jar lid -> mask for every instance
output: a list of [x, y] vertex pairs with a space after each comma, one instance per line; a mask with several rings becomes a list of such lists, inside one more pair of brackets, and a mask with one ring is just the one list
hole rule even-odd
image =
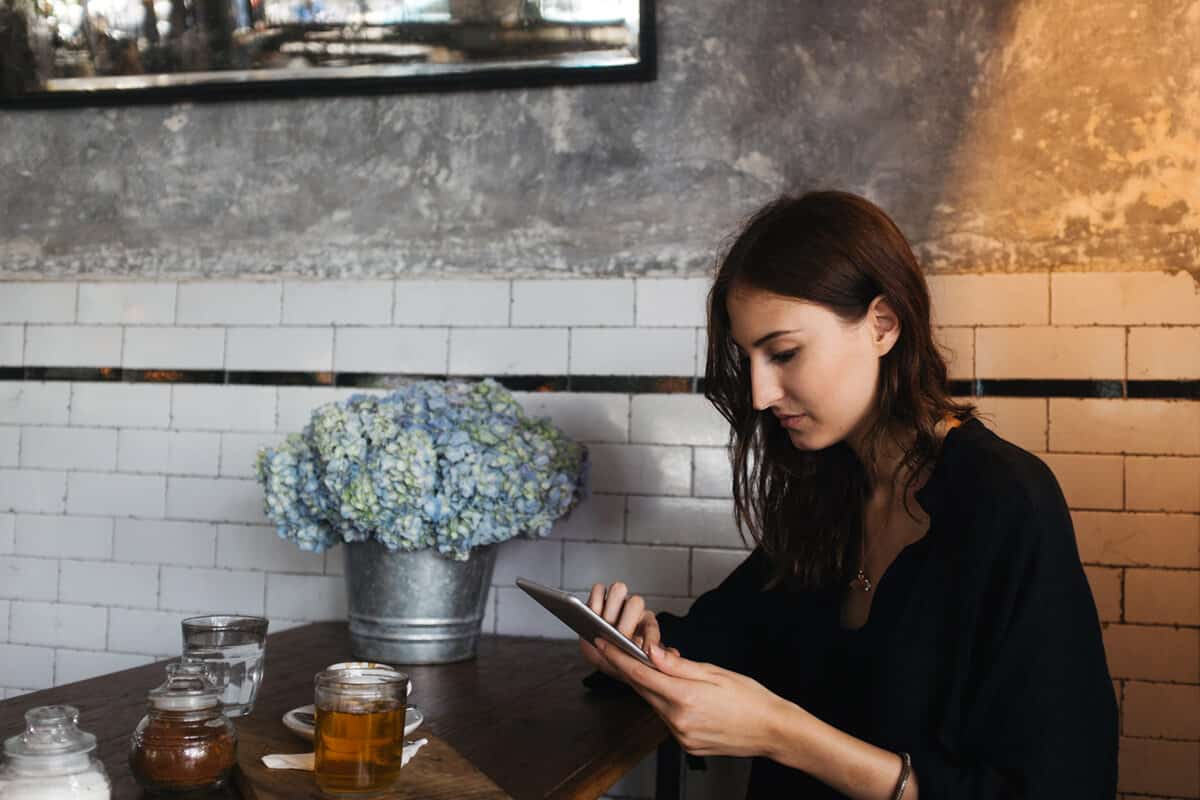
[[406, 691], [411, 683], [407, 674], [389, 665], [370, 662], [344, 662], [330, 667], [315, 676], [314, 681], [316, 690], [333, 690], [345, 697], [368, 699], [378, 697], [382, 691], [399, 686], [404, 686]]
[[4, 741], [4, 753], [10, 757], [28, 759], [60, 759], [64, 756], [74, 756], [88, 753], [96, 748], [96, 736], [78, 729], [79, 712], [75, 707], [64, 705], [34, 707], [25, 713], [26, 727], [25, 732]]
[[220, 697], [221, 691], [211, 680], [206, 668], [202, 663], [190, 662], [172, 662], [166, 666], [167, 679], [164, 683], [148, 692], [148, 702], [151, 708], [170, 711], [190, 711], [215, 708], [221, 705]]

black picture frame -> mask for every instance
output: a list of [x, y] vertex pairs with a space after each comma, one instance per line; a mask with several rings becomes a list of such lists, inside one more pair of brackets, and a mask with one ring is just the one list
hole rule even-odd
[[596, 66], [584, 65], [532, 63], [528, 66], [494, 65], [480, 61], [467, 68], [435, 73], [379, 77], [312, 77], [255, 81], [212, 81], [201, 83], [127, 88], [42, 92], [16, 96], [0, 94], [0, 111], [89, 107], [105, 107], [186, 102], [214, 102], [277, 99], [449, 92], [654, 81], [657, 77], [657, 41], [655, 0], [639, 0], [638, 56], [635, 63]]

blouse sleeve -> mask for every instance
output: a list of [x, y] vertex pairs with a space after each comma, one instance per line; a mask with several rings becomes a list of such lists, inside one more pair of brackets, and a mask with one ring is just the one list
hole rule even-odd
[[962, 611], [964, 646], [957, 656], [943, 720], [933, 741], [925, 740], [911, 752], [922, 800], [1023, 798], [1027, 800], [1071, 797], [1086, 800], [1115, 797], [1118, 732], [1116, 700], [1106, 661], [1096, 607], [1079, 558], [1069, 512], [1056, 482], [1046, 469], [1047, 489], [1042, 498], [993, 509], [994, 524], [987, 527], [988, 566], [971, 577], [979, 586]]

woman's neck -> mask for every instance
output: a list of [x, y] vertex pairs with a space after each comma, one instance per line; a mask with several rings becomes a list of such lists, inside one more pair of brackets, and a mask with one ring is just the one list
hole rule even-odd
[[[883, 436], [872, 455], [865, 452], [864, 436], [861, 432], [848, 438], [847, 443], [866, 466], [872, 494], [881, 493], [903, 493], [911, 475], [905, 470], [897, 473], [907, 451], [911, 448], [916, 437], [916, 432], [910, 429], [899, 433]], [[958, 419], [948, 414], [935, 424], [934, 435], [939, 447], [949, 431], [961, 423]], [[917, 489], [927, 480], [930, 464], [923, 469], [926, 474], [919, 477], [913, 491]]]

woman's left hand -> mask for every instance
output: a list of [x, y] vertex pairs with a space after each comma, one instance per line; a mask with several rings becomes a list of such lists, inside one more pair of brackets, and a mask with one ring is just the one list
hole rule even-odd
[[596, 646], [611, 665], [652, 707], [666, 723], [682, 748], [689, 754], [740, 757], [770, 756], [778, 723], [795, 705], [776, 695], [751, 678], [709, 664], [687, 660], [674, 651], [654, 647], [649, 656], [659, 671], [654, 670], [601, 639], [596, 639]]

